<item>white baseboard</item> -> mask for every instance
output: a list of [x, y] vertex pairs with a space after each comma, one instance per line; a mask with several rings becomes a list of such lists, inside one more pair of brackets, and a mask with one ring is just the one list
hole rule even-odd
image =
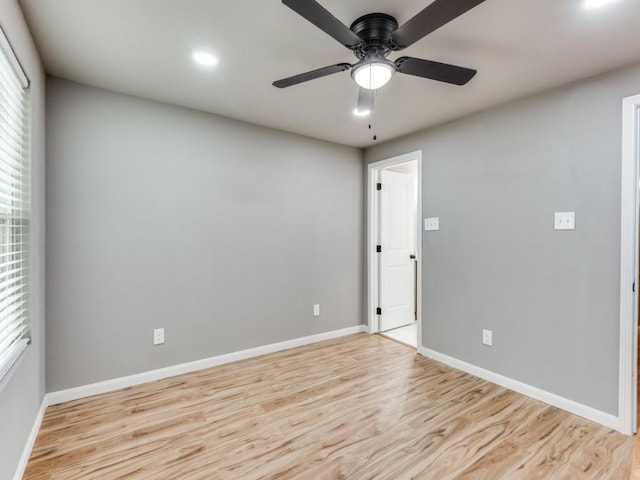
[[618, 417], [608, 413], [604, 412], [521, 382], [471, 364], [424, 347], [419, 347], [419, 353], [424, 356], [445, 364], [462, 371], [543, 402], [584, 418], [608, 427], [622, 432], [620, 422]]
[[315, 343], [356, 333], [364, 332], [364, 325], [357, 326], [313, 335], [226, 354], [204, 359], [141, 373], [50, 393], [47, 396], [49, 405], [54, 405], [78, 399], [109, 392], [124, 388], [204, 369], [266, 354]]
[[24, 449], [14, 476], [14, 480], [22, 480], [25, 470], [39, 431], [46, 410], [49, 405], [47, 395], [45, 395], [42, 401], [33, 424], [30, 434], [25, 445]]

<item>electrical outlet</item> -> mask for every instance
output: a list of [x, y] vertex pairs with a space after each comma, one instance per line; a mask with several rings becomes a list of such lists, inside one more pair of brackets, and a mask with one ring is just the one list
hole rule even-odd
[[153, 334], [153, 344], [156, 345], [160, 345], [165, 343], [164, 334], [164, 328], [157, 328], [159, 329], [154, 329]]
[[575, 212], [555, 212], [554, 219], [554, 226], [555, 230], [575, 230]]
[[492, 346], [492, 332], [491, 330], [483, 329], [482, 334], [482, 340], [484, 345], [488, 346]]
[[320, 316], [320, 305], [318, 304], [314, 304], [313, 307], [313, 316], [316, 317]]
[[433, 217], [429, 218], [425, 218], [424, 221], [424, 230], [427, 231], [438, 231], [439, 229], [439, 217]]

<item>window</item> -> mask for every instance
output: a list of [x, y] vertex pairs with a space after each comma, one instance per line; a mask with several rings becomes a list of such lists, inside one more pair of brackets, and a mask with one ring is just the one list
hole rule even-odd
[[28, 321], [29, 289], [28, 284], [30, 188], [30, 153], [28, 81], [15, 57], [5, 36], [0, 31], [0, 382], [30, 342]]

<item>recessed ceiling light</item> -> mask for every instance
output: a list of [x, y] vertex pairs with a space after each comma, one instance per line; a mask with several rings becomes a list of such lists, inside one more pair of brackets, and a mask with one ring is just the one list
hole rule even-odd
[[218, 58], [211, 54], [206, 52], [198, 51], [191, 54], [194, 61], [202, 65], [210, 67], [215, 66], [219, 63]]
[[354, 115], [357, 116], [362, 117], [367, 116], [372, 112], [369, 110], [363, 110], [361, 111], [356, 108], [353, 112]]
[[618, 0], [583, 0], [582, 6], [586, 9], [592, 9], [601, 7], [614, 2]]

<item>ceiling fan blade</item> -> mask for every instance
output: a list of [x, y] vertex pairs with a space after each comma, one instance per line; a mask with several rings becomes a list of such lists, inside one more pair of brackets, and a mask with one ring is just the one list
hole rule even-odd
[[388, 41], [390, 47], [394, 50], [400, 50], [407, 47], [485, 1], [486, 0], [436, 0], [400, 27], [393, 33]]
[[348, 48], [353, 50], [363, 43], [362, 39], [358, 36], [323, 7], [314, 0], [282, 0], [282, 3], [290, 8], [320, 29]]
[[280, 88], [285, 88], [305, 82], [350, 69], [351, 65], [347, 63], [341, 63], [334, 65], [325, 67], [293, 76], [273, 82], [273, 86]]
[[410, 57], [402, 57], [396, 60], [395, 65], [400, 73], [417, 76], [442, 82], [458, 85], [464, 85], [470, 81], [476, 74], [476, 70], [466, 68], [448, 64], [427, 60]]
[[360, 88], [358, 97], [357, 112], [362, 115], [373, 112], [375, 110], [376, 98], [376, 90]]

